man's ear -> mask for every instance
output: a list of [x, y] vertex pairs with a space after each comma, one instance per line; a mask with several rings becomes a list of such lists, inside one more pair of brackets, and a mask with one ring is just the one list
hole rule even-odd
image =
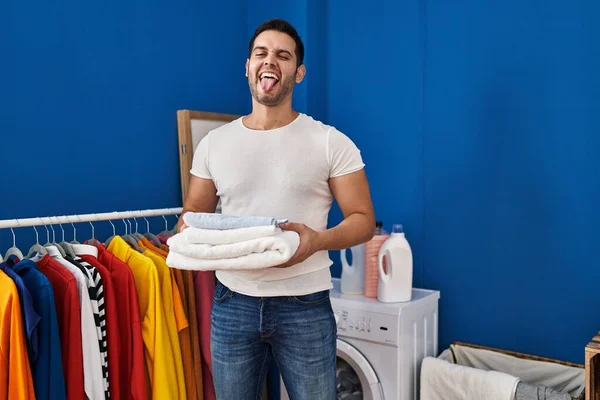
[[304, 78], [306, 74], [306, 68], [304, 64], [298, 67], [296, 73], [296, 83], [299, 84]]
[[247, 59], [245, 65], [245, 76], [248, 77], [249, 65], [249, 59]]

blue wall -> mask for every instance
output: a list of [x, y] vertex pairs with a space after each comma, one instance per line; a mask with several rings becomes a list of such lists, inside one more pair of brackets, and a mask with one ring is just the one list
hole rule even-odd
[[411, 0], [397, 5], [381, 0], [364, 7], [362, 2], [331, 0], [328, 4], [328, 122], [340, 127], [358, 143], [366, 160], [376, 211], [387, 227], [396, 222], [405, 223], [408, 237], [415, 248], [415, 285], [441, 290], [440, 317], [440, 348], [460, 340], [582, 363], [584, 347], [600, 326], [599, 295], [600, 270], [597, 259], [600, 192], [600, 74], [600, 53], [596, 50], [600, 29], [595, 22], [600, 15], [598, 2], [502, 2]]
[[[226, 1], [215, 2], [177, 1], [167, 4], [161, 1], [92, 3], [70, 0], [59, 2], [8, 0], [0, 3], [0, 73], [0, 126], [3, 166], [0, 176], [0, 186], [4, 191], [0, 205], [0, 219], [179, 206], [181, 202], [177, 142], [176, 109], [187, 108], [210, 111], [240, 113], [247, 111], [249, 93], [244, 72], [247, 43], [247, 9], [245, 1]], [[16, 230], [17, 239], [28, 249], [35, 236], [32, 228]], [[2, 230], [0, 234], [1, 253], [10, 245], [10, 231]], [[78, 225], [83, 239], [90, 238], [91, 227]], [[111, 228], [107, 222], [96, 225], [96, 232], [108, 233]], [[165, 223], [160, 218], [152, 219], [153, 227], [160, 230]]]
[[[182, 108], [238, 113], [248, 112], [251, 101], [243, 72], [248, 39], [258, 23], [270, 17], [283, 17], [295, 24], [306, 43], [308, 74], [297, 90], [294, 106], [340, 128], [359, 144], [367, 165], [377, 216], [388, 230], [394, 222], [404, 223], [415, 254], [415, 285], [441, 290], [440, 347], [462, 340], [582, 363], [584, 346], [600, 325], [596, 285], [600, 280], [595, 253], [600, 213], [594, 205], [600, 204], [600, 103], [592, 94], [600, 93], [598, 45], [600, 6], [591, 0], [581, 3], [508, 1], [495, 4], [468, 0], [450, 5], [440, 0], [375, 1], [368, 4], [354, 0], [276, 2], [271, 0], [206, 2], [84, 4], [72, 1], [49, 5], [44, 2], [8, 0], [0, 4], [0, 76], [0, 129], [4, 162], [0, 182], [4, 191], [0, 207], [0, 219], [174, 206], [181, 204], [175, 111]], [[17, 239], [24, 247], [31, 244], [33, 229], [17, 229]], [[9, 246], [10, 230], [0, 231], [1, 252]], [[105, 222], [95, 229], [105, 236], [111, 227]], [[340, 211], [334, 206], [331, 223], [340, 221]], [[91, 234], [89, 227], [78, 226], [83, 239]], [[334, 253], [334, 275], [339, 275], [338, 256]], [[161, 219], [152, 221], [155, 228], [163, 225]]]

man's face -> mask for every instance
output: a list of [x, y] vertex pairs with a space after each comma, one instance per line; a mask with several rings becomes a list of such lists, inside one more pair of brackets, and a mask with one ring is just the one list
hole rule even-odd
[[294, 40], [288, 35], [278, 31], [270, 30], [263, 32], [256, 37], [250, 57], [246, 63], [246, 71], [250, 89], [254, 98], [261, 104], [271, 106], [281, 103], [286, 97], [292, 93], [295, 84], [301, 82], [304, 75], [304, 66], [296, 67], [297, 63]]

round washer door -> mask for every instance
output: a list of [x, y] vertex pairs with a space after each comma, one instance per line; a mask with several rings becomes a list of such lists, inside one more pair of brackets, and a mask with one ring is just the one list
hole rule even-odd
[[383, 400], [384, 398], [379, 381], [375, 372], [370, 364], [362, 354], [353, 346], [339, 339], [337, 341], [337, 356], [347, 362], [353, 369], [359, 377], [363, 391], [363, 400]]

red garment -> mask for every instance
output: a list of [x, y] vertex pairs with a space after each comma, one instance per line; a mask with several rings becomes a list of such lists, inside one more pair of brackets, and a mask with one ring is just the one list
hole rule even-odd
[[212, 365], [210, 347], [211, 315], [211, 311], [216, 283], [215, 273], [211, 271], [194, 271], [193, 276], [194, 284], [199, 337], [202, 356], [202, 367], [204, 396], [204, 400], [215, 400], [216, 396], [212, 376]]
[[83, 360], [81, 324], [81, 313], [77, 283], [73, 275], [59, 263], [46, 254], [40, 261], [36, 262], [41, 272], [47, 277], [51, 284], [54, 292], [57, 320], [61, 345], [61, 351], [66, 392], [68, 400], [86, 400], [84, 385]]
[[[144, 400], [148, 399], [148, 394], [145, 369], [144, 346], [142, 336], [139, 303], [133, 275], [128, 266], [111, 253], [100, 243], [94, 243], [98, 249], [98, 260], [110, 273], [114, 291], [118, 296], [118, 322], [121, 351], [118, 359], [120, 364], [119, 369], [121, 374], [120, 385], [120, 395], [122, 400], [127, 399]], [[110, 365], [110, 354], [109, 356], [109, 367]]]
[[98, 261], [94, 256], [83, 254], [79, 256], [91, 265], [96, 268], [102, 280], [104, 292], [104, 298], [106, 321], [106, 328], [108, 351], [109, 386], [110, 394], [110, 399], [115, 400], [127, 399], [130, 397], [123, 397], [121, 385], [121, 374], [125, 374], [124, 379], [127, 379], [126, 371], [121, 371], [119, 359], [121, 354], [118, 314], [114, 289], [109, 270]]

